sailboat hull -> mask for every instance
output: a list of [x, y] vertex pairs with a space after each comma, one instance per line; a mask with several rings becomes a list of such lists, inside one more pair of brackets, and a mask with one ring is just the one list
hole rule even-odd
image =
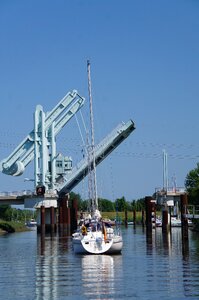
[[105, 242], [103, 239], [101, 242], [95, 239], [88, 237], [82, 237], [81, 234], [78, 236], [74, 236], [72, 241], [74, 253], [77, 254], [120, 254], [122, 250], [123, 244], [122, 236], [116, 235], [111, 239], [109, 239]]

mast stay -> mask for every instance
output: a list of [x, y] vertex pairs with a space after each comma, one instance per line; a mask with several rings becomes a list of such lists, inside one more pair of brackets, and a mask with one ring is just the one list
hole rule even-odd
[[87, 67], [88, 83], [89, 103], [90, 120], [91, 132], [91, 145], [88, 145], [88, 180], [89, 198], [91, 202], [91, 212], [92, 214], [98, 210], [98, 205], [97, 186], [96, 170], [95, 153], [95, 147], [94, 130], [94, 126], [93, 105], [92, 95], [91, 84], [91, 77], [90, 66], [90, 62], [91, 61], [87, 60]]

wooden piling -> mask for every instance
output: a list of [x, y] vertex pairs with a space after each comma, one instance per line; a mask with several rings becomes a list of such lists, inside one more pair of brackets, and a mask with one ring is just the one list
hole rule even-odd
[[147, 230], [151, 230], [152, 228], [152, 214], [151, 216], [152, 210], [152, 206], [151, 202], [152, 198], [151, 196], [146, 196], [145, 199], [145, 203], [146, 219], [146, 224]]
[[167, 233], [169, 230], [169, 224], [168, 215], [168, 211], [165, 207], [162, 211], [162, 232]]
[[59, 205], [59, 211], [58, 209], [59, 212], [58, 217], [58, 221], [59, 227], [62, 223], [63, 225], [63, 214], [62, 207], [63, 206]]
[[78, 214], [77, 216], [78, 208], [78, 203], [76, 198], [75, 198], [72, 203], [71, 212], [71, 230], [73, 231], [77, 229], [77, 224]]
[[62, 230], [66, 231], [65, 230], [69, 231], [70, 229], [70, 212], [69, 203], [69, 199], [68, 195], [63, 195], [59, 200], [59, 229]]
[[124, 224], [125, 222], [125, 227], [128, 227], [128, 216], [127, 209], [125, 209], [125, 217]]
[[142, 210], [142, 217], [141, 221], [143, 228], [145, 224], [145, 212], [146, 211]]
[[55, 232], [55, 226], [56, 228], [55, 219], [55, 209], [52, 205], [50, 208], [50, 222], [51, 232]]
[[187, 194], [181, 194], [180, 197], [181, 216], [181, 227], [182, 235], [182, 239], [187, 240], [188, 240], [188, 220], [185, 215], [187, 213], [187, 209], [188, 201]]
[[136, 210], [134, 208], [133, 213], [133, 222], [135, 226], [136, 224]]
[[42, 233], [43, 234], [45, 234], [45, 226], [46, 228], [45, 223], [45, 206], [42, 205], [40, 208], [40, 218], [41, 222], [40, 229], [38, 226], [38, 231]]

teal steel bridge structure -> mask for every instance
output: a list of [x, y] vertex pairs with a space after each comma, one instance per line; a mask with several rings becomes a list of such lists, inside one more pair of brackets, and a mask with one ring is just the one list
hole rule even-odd
[[[61, 130], [83, 106], [85, 102], [85, 98], [81, 96], [75, 89], [65, 95], [63, 99], [49, 112], [45, 113], [41, 105], [37, 105], [34, 115], [34, 128], [14, 150], [8, 157], [0, 161], [0, 171], [7, 175], [14, 176], [18, 176], [22, 175], [27, 165], [34, 160], [34, 183], [35, 189], [39, 186], [44, 186], [46, 195], [54, 195], [55, 198], [62, 194], [67, 194], [88, 174], [88, 161], [87, 157], [83, 158], [74, 168], [72, 165], [72, 161], [71, 157], [56, 153], [56, 136]], [[96, 166], [100, 163], [120, 144], [131, 134], [135, 128], [134, 122], [130, 119], [127, 123], [122, 122], [97, 145], [94, 148]], [[4, 200], [10, 202], [23, 203], [25, 198], [31, 198], [33, 195], [25, 193], [21, 195], [0, 195], [0, 203]]]

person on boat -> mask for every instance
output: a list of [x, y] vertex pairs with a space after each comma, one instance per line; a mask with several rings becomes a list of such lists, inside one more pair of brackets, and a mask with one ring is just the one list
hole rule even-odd
[[100, 231], [101, 229], [101, 225], [98, 221], [97, 226], [97, 230]]
[[87, 229], [85, 225], [84, 224], [81, 228], [82, 235], [87, 235]]
[[84, 223], [84, 220], [82, 219], [80, 219], [79, 224], [80, 228]]

